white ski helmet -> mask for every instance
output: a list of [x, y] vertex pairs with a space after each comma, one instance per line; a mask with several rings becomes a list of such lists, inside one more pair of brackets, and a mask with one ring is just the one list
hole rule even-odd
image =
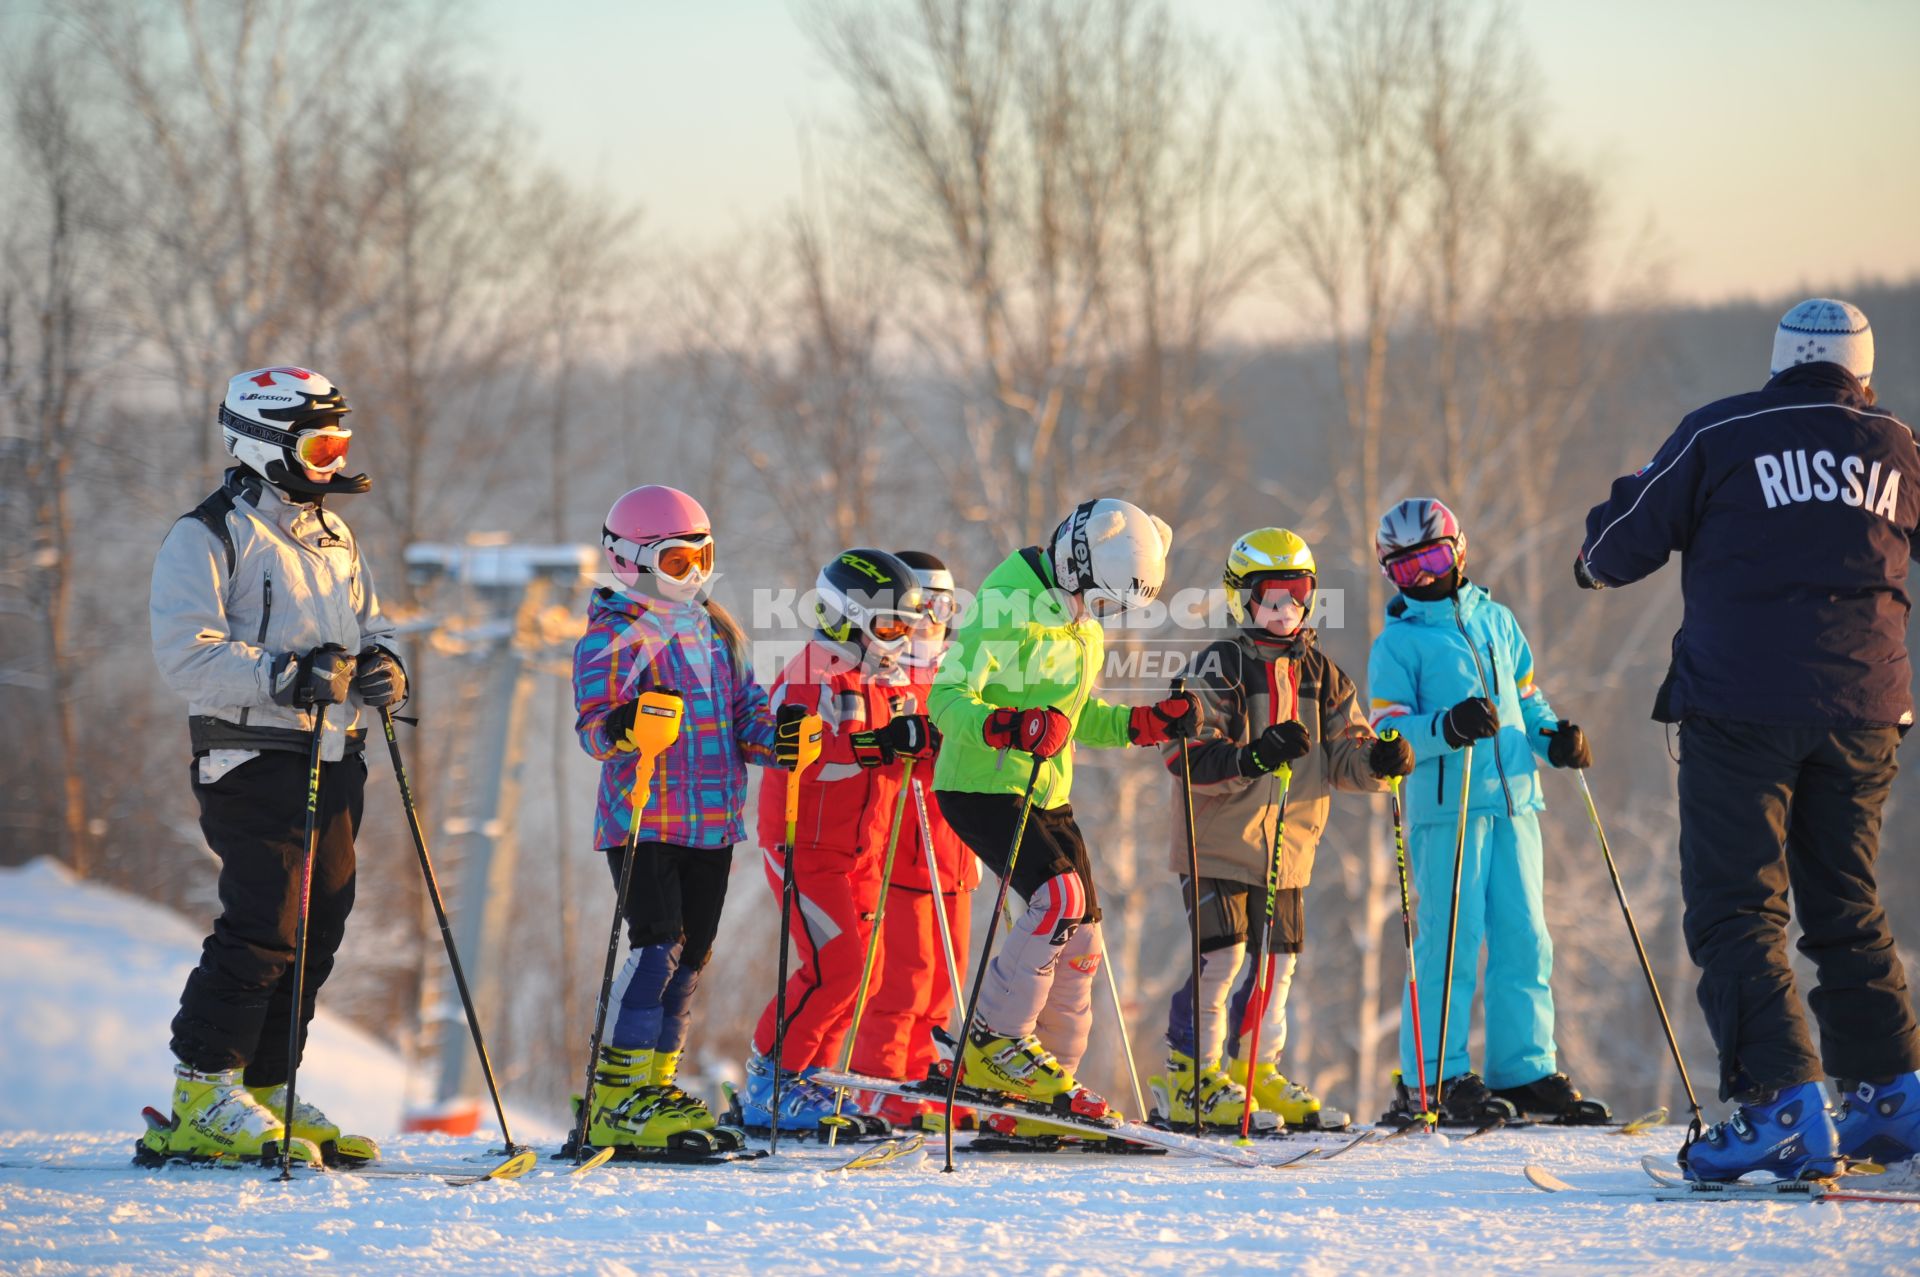
[[1069, 594], [1079, 595], [1089, 616], [1109, 618], [1153, 601], [1162, 587], [1173, 531], [1165, 521], [1122, 499], [1102, 498], [1081, 503], [1057, 528], [1052, 539], [1051, 556], [1058, 585]]
[[[340, 423], [351, 409], [340, 390], [322, 374], [294, 366], [276, 366], [246, 372], [231, 378], [218, 414], [224, 446], [241, 464], [279, 488], [306, 495], [366, 491], [371, 484], [365, 475], [341, 475], [352, 431]], [[329, 475], [323, 483], [310, 480], [305, 472], [309, 469]]]

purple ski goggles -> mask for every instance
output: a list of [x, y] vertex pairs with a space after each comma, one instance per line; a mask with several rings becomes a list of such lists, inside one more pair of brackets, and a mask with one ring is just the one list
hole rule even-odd
[[1388, 557], [1382, 564], [1383, 571], [1397, 586], [1404, 587], [1425, 585], [1443, 576], [1454, 568], [1458, 561], [1457, 548], [1452, 540], [1440, 540]]

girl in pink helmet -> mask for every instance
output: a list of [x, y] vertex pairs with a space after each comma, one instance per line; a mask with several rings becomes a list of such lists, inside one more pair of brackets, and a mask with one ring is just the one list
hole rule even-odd
[[595, 1070], [588, 1137], [591, 1144], [663, 1149], [675, 1133], [715, 1126], [704, 1103], [677, 1088], [675, 1078], [699, 973], [710, 956], [726, 894], [733, 845], [745, 836], [746, 762], [776, 766], [776, 722], [765, 691], [754, 679], [743, 633], [723, 607], [708, 596], [714, 566], [715, 542], [706, 512], [690, 495], [670, 487], [648, 484], [617, 499], [601, 533], [613, 583], [592, 593], [586, 632], [576, 645], [572, 672], [582, 747], [602, 764], [594, 836], [618, 885], [634, 818], [637, 757], [630, 735], [641, 692], [677, 693], [685, 704], [680, 734], [657, 759], [638, 829], [632, 887], [622, 905], [631, 949], [616, 989], [614, 1018]]

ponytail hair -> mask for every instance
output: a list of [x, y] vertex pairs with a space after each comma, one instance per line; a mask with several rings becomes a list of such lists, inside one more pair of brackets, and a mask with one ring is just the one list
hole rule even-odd
[[724, 640], [737, 674], [750, 670], [750, 658], [746, 636], [737, 621], [725, 607], [715, 599], [709, 597], [703, 600], [703, 605], [717, 634]]

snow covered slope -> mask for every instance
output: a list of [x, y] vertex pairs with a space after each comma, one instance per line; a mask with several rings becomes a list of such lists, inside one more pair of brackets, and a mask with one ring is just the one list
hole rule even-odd
[[[784, 1145], [774, 1174], [747, 1164], [706, 1168], [607, 1168], [572, 1181], [546, 1170], [521, 1182], [457, 1189], [432, 1181], [358, 1179], [345, 1172], [278, 1185], [269, 1172], [178, 1170], [157, 1174], [128, 1167], [125, 1140], [67, 1136], [42, 1143], [0, 1133], [0, 1271], [68, 1272], [81, 1270], [402, 1273], [537, 1271], [628, 1273], [1105, 1273], [1704, 1272], [1910, 1273], [1920, 1246], [1920, 1206], [1747, 1202], [1664, 1203], [1545, 1195], [1526, 1185], [1518, 1168], [1542, 1160], [1583, 1184], [1638, 1185], [1637, 1155], [1675, 1142], [1673, 1129], [1637, 1140], [1595, 1133], [1502, 1133], [1445, 1148], [1406, 1141], [1356, 1152], [1316, 1169], [1252, 1170], [1160, 1157], [964, 1158], [956, 1175], [941, 1175], [937, 1160], [843, 1176], [823, 1172], [835, 1157], [819, 1147]], [[454, 1147], [446, 1137], [412, 1136], [390, 1144], [389, 1160], [447, 1161]], [[50, 1156], [71, 1170], [19, 1167]]]
[[[1913, 1271], [1920, 1248], [1920, 1206], [1777, 1201], [1670, 1203], [1538, 1193], [1520, 1175], [1532, 1160], [1585, 1187], [1641, 1185], [1638, 1156], [1677, 1147], [1677, 1127], [1636, 1138], [1577, 1131], [1499, 1132], [1470, 1143], [1408, 1140], [1362, 1149], [1322, 1166], [1251, 1170], [1165, 1157], [963, 1157], [957, 1174], [940, 1175], [937, 1160], [848, 1176], [825, 1172], [846, 1153], [785, 1144], [777, 1165], [607, 1169], [570, 1181], [548, 1166], [521, 1182], [460, 1189], [429, 1181], [305, 1175], [285, 1186], [258, 1170], [136, 1170], [129, 1160], [140, 1105], [165, 1099], [167, 1021], [200, 937], [170, 913], [72, 878], [46, 860], [0, 880], [0, 1272], [451, 1273], [455, 1272], [736, 1273], [1128, 1273], [1695, 1272], [1817, 1270], [1825, 1274]], [[318, 1099], [374, 1134], [394, 1130], [402, 1087], [400, 1064], [377, 1044], [323, 1016], [308, 1057]], [[486, 1145], [437, 1135], [387, 1139], [387, 1164], [445, 1164]]]
[[[187, 973], [198, 960], [201, 932], [172, 911], [99, 885], [75, 880], [63, 866], [45, 857], [0, 874], [0, 1131], [137, 1132], [142, 1105], [166, 1106], [173, 1060], [168, 1049], [169, 1027]], [[404, 1090], [403, 1064], [389, 1048], [322, 1011], [313, 1025], [302, 1069], [303, 1088], [343, 1125], [378, 1137], [398, 1129]]]

